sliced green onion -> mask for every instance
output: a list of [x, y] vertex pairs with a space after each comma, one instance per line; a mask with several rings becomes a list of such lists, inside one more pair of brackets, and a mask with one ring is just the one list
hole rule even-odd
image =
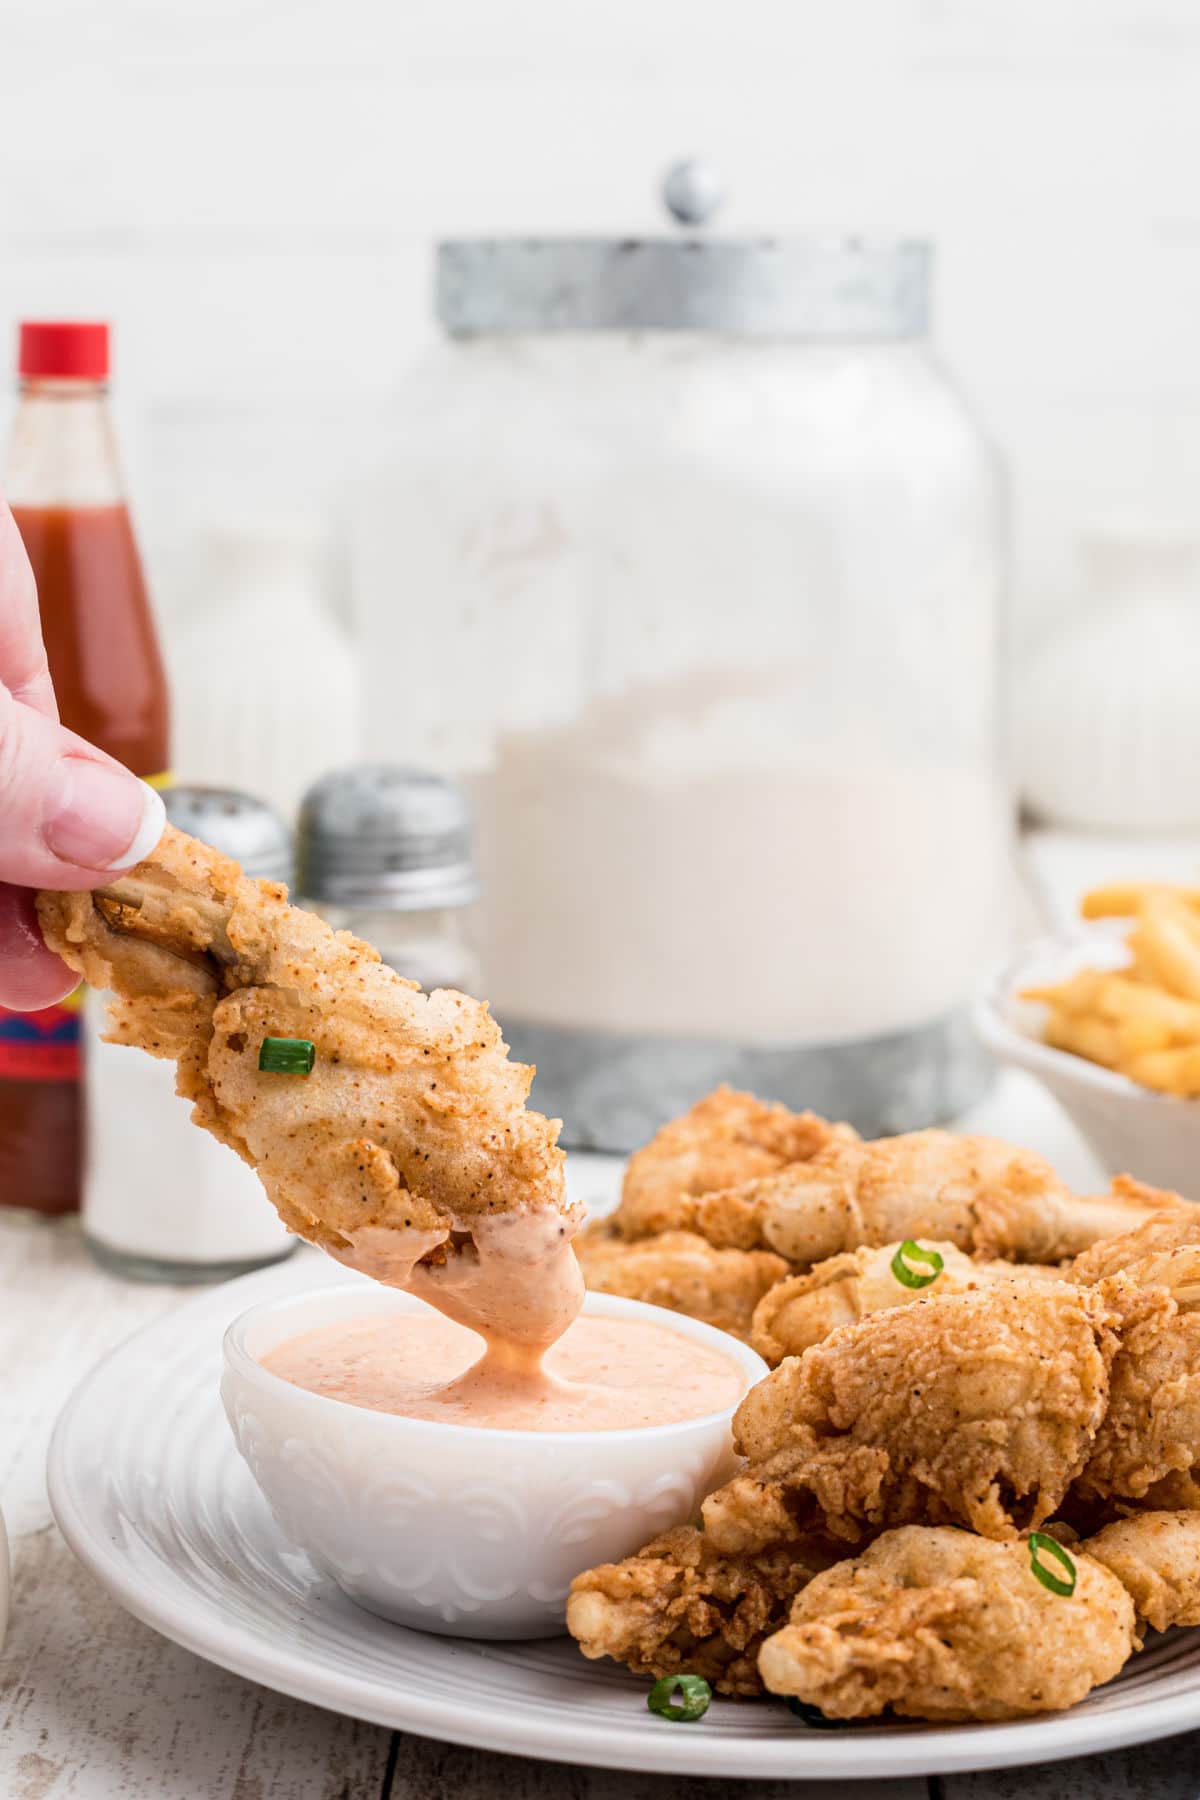
[[[894, 1277], [904, 1285], [913, 1289], [923, 1288], [935, 1281], [944, 1268], [944, 1260], [940, 1253], [911, 1240], [905, 1240], [893, 1256], [890, 1267]], [[929, 1273], [921, 1273], [910, 1268], [906, 1260], [926, 1264]]]
[[[1042, 1584], [1054, 1594], [1069, 1598], [1075, 1591], [1077, 1576], [1076, 1565], [1066, 1550], [1053, 1537], [1034, 1530], [1028, 1536], [1032, 1572]], [[1044, 1552], [1058, 1562], [1066, 1572], [1066, 1579], [1055, 1574], [1039, 1561], [1039, 1552]]]
[[312, 1071], [315, 1060], [315, 1044], [310, 1040], [294, 1038], [265, 1037], [260, 1047], [258, 1066], [260, 1071], [307, 1075]]
[[823, 1714], [819, 1708], [796, 1697], [787, 1697], [786, 1703], [790, 1711], [813, 1728], [834, 1730], [848, 1728], [856, 1721], [832, 1719]]
[[[647, 1698], [648, 1709], [661, 1717], [678, 1722], [692, 1722], [702, 1717], [708, 1709], [712, 1696], [711, 1686], [704, 1678], [689, 1673], [661, 1679], [654, 1684]], [[681, 1704], [673, 1703], [677, 1692], [682, 1696]]]

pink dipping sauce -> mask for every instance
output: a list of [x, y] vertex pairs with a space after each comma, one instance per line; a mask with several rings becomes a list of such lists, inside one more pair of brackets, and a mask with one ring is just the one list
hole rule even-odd
[[747, 1383], [740, 1367], [718, 1351], [657, 1323], [580, 1315], [544, 1355], [540, 1366], [506, 1366], [481, 1357], [481, 1337], [431, 1310], [423, 1313], [359, 1319], [315, 1329], [287, 1340], [261, 1359], [264, 1369], [304, 1389], [357, 1406], [423, 1420], [494, 1429], [549, 1431], [616, 1430], [673, 1423], [725, 1409], [740, 1399]]

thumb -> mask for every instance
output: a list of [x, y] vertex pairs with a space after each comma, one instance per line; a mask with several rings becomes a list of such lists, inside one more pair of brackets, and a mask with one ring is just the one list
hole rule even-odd
[[114, 871], [132, 866], [152, 851], [163, 830], [165, 815], [161, 797], [124, 767], [46, 715], [17, 700], [0, 685], [0, 881], [31, 888], [73, 889], [98, 886]]

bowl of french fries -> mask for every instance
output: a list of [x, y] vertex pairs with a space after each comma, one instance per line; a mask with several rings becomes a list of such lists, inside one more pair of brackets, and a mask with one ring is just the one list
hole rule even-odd
[[1037, 1075], [1074, 1120], [1111, 1175], [1135, 1167], [1142, 1179], [1200, 1200], [1200, 887], [1125, 882], [1094, 889], [1081, 902], [1081, 927], [1071, 935], [1034, 944], [998, 976], [978, 1002], [975, 1015], [976, 1032], [994, 1056]]

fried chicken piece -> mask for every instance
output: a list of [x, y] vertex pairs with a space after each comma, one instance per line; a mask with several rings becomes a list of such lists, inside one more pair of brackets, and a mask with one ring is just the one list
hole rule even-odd
[[1138, 1617], [1159, 1632], [1171, 1626], [1194, 1626], [1200, 1623], [1200, 1511], [1148, 1511], [1110, 1524], [1083, 1544], [1086, 1554], [1116, 1575], [1133, 1599]]
[[[1081, 1501], [1124, 1501], [1155, 1505], [1194, 1487], [1200, 1460], [1200, 1248], [1184, 1247], [1160, 1253], [1086, 1291], [1102, 1295], [1119, 1315], [1120, 1348], [1111, 1368], [1109, 1405], [1076, 1488]], [[1153, 1263], [1155, 1284], [1138, 1286], [1137, 1270]]]
[[648, 1143], [631, 1157], [624, 1177], [621, 1204], [612, 1221], [623, 1236], [633, 1239], [676, 1228], [683, 1222], [675, 1216], [675, 1205], [682, 1197], [700, 1195], [774, 1172], [790, 1164], [807, 1160], [832, 1142], [856, 1140], [856, 1134], [848, 1124], [832, 1124], [809, 1112], [795, 1114], [783, 1105], [765, 1103], [750, 1094], [722, 1085], [695, 1104], [689, 1111], [665, 1124]]
[[[858, 1556], [817, 1575], [796, 1597], [788, 1624], [766, 1640], [759, 1654], [759, 1669], [768, 1691], [801, 1699], [834, 1719], [874, 1718], [888, 1708], [899, 1716], [942, 1721], [1001, 1720], [1067, 1708], [1120, 1671], [1136, 1644], [1134, 1606], [1120, 1579], [1087, 1551], [1071, 1549], [1076, 1584], [1070, 1597], [1052, 1592], [1032, 1572], [1030, 1546], [1024, 1541], [994, 1542], [954, 1528], [911, 1526], [886, 1532]], [[1042, 1552], [1042, 1561], [1054, 1573], [1052, 1553]]]
[[[1039, 1282], [1063, 1280], [1062, 1271], [1037, 1265], [972, 1261], [951, 1243], [922, 1243], [921, 1248], [938, 1252], [944, 1267], [924, 1286], [908, 1286], [894, 1272], [892, 1263], [903, 1247], [895, 1242], [876, 1248], [865, 1247], [824, 1260], [809, 1272], [781, 1280], [764, 1294], [754, 1311], [750, 1342], [771, 1366], [824, 1340], [833, 1330], [869, 1314], [934, 1295], [978, 1290], [1004, 1280]], [[930, 1272], [918, 1260], [909, 1265], [918, 1276]], [[725, 1251], [713, 1254], [754, 1254]]]
[[588, 1658], [612, 1657], [638, 1674], [658, 1678], [685, 1672], [701, 1675], [722, 1693], [747, 1696], [762, 1692], [756, 1656], [765, 1636], [785, 1624], [792, 1599], [818, 1570], [828, 1567], [836, 1553], [818, 1540], [797, 1539], [747, 1558], [721, 1556], [697, 1528], [685, 1525], [662, 1534], [631, 1558], [584, 1572], [573, 1583], [567, 1607], [567, 1626]]
[[1141, 1223], [1149, 1211], [1169, 1205], [1171, 1197], [1118, 1179], [1110, 1196], [1083, 1199], [1069, 1193], [1043, 1158], [984, 1136], [959, 1137], [935, 1129], [867, 1143], [831, 1143], [809, 1161], [725, 1191], [677, 1200], [671, 1212], [671, 1226], [695, 1231], [720, 1247], [772, 1248], [801, 1270], [862, 1245], [877, 1246], [904, 1239], [944, 1241], [982, 1257], [1050, 1265], [1076, 1255], [1099, 1239]]
[[675, 1232], [633, 1242], [625, 1241], [606, 1223], [585, 1229], [573, 1242], [589, 1289], [649, 1303], [702, 1320], [748, 1342], [752, 1317], [763, 1295], [786, 1275], [788, 1266], [781, 1257], [765, 1251], [718, 1250], [695, 1234]]
[[[238, 865], [169, 826], [154, 853], [129, 874], [94, 893], [41, 893], [36, 904], [47, 943], [95, 987], [115, 989], [110, 1038], [177, 1062], [177, 1090], [194, 1103], [193, 1119], [252, 1164], [287, 1227], [341, 1259], [396, 1285], [408, 1285], [467, 1324], [491, 1322], [532, 1345], [551, 1341], [577, 1311], [583, 1287], [569, 1241], [580, 1220], [566, 1198], [557, 1124], [525, 1109], [533, 1070], [509, 1061], [499, 1030], [483, 1005], [450, 990], [425, 994], [382, 963], [375, 949], [288, 903], [284, 887], [243, 877]], [[267, 1036], [312, 1040], [317, 1058], [309, 1076], [259, 1072], [259, 1046]]]
[[735, 1447], [750, 1460], [747, 1470], [704, 1503], [703, 1520], [716, 1548], [728, 1554], [752, 1553], [784, 1532], [820, 1529], [854, 1544], [887, 1527], [907, 1523], [965, 1523], [989, 1537], [1008, 1538], [1049, 1518], [1090, 1456], [1107, 1407], [1119, 1316], [1101, 1290], [1056, 1284], [1000, 1283], [981, 1291], [927, 1298], [869, 1315], [779, 1366], [745, 1396], [734, 1417]]
[[[1152, 1285], [1167, 1266], [1171, 1251], [1200, 1247], [1200, 1206], [1179, 1203], [1163, 1209], [1152, 1211], [1132, 1229], [1100, 1240], [1075, 1258], [1070, 1269], [1070, 1279], [1081, 1284], [1090, 1285], [1125, 1271], [1140, 1285]], [[1143, 1190], [1156, 1198], [1177, 1201], [1177, 1196], [1164, 1196], [1154, 1190]]]

